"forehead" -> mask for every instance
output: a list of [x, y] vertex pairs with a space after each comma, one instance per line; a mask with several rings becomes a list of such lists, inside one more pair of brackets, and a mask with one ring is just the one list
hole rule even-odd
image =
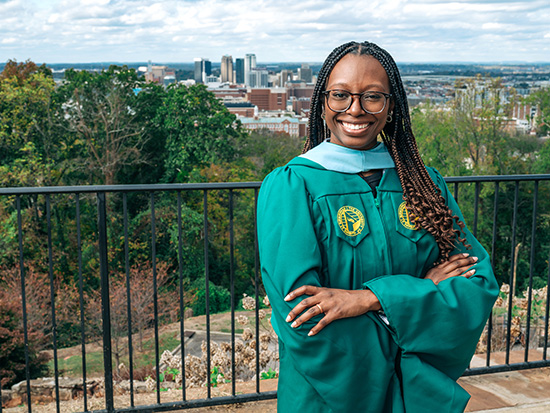
[[360, 90], [365, 90], [370, 87], [377, 86], [389, 92], [390, 89], [389, 80], [385, 70], [377, 59], [369, 55], [358, 55], [348, 54], [341, 59], [334, 67], [328, 79], [327, 88], [331, 88], [335, 86], [344, 86]]

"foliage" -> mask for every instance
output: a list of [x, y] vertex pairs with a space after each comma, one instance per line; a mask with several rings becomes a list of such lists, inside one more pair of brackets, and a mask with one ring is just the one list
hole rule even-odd
[[167, 158], [165, 164], [165, 182], [188, 182], [189, 173], [195, 168], [223, 162], [229, 162], [235, 159], [241, 142], [245, 139], [246, 133], [239, 122], [212, 93], [207, 90], [206, 86], [199, 84], [188, 87], [183, 85], [171, 85], [167, 91], [167, 95], [158, 111], [156, 123], [165, 130]]
[[[25, 360], [25, 344], [23, 326], [21, 318], [21, 308], [20, 303], [11, 296], [8, 292], [0, 288], [0, 385], [5, 388], [25, 379], [26, 375]], [[43, 338], [41, 333], [31, 331], [28, 335], [28, 348], [27, 346], [29, 361], [28, 366], [31, 378], [36, 378], [42, 376], [47, 373], [48, 369], [47, 364], [48, 358], [45, 353], [40, 352], [40, 344]]]
[[512, 106], [518, 101], [513, 90], [508, 90], [499, 79], [487, 79], [479, 77], [459, 82], [455, 85], [455, 98], [445, 107], [436, 107], [429, 103], [423, 107], [416, 107], [411, 114], [414, 131], [420, 151], [426, 164], [435, 167], [445, 176], [530, 173], [533, 155], [541, 145], [535, 138], [510, 130], [509, 121]]
[[[231, 298], [228, 290], [209, 281], [209, 312], [213, 314], [229, 310], [231, 306], [230, 302]], [[195, 291], [194, 295], [195, 297], [191, 304], [191, 308], [193, 309], [193, 316], [206, 314], [206, 288], [204, 280], [199, 279], [190, 287]]]
[[546, 88], [541, 88], [530, 94], [526, 101], [531, 104], [536, 106], [539, 112], [539, 116], [536, 117], [536, 124], [537, 132], [539, 136], [548, 136], [550, 129], [550, 87], [544, 87]]

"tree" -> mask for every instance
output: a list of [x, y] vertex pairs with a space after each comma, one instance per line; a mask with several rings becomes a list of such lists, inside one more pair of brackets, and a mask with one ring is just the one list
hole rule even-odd
[[52, 176], [59, 154], [55, 147], [54, 136], [50, 133], [51, 117], [51, 101], [54, 90], [54, 82], [50, 72], [44, 67], [37, 67], [34, 63], [29, 61], [18, 64], [14, 61], [9, 60], [0, 76], [0, 166], [1, 183], [7, 186], [26, 186], [51, 185], [56, 179]]
[[530, 94], [528, 98], [526, 99], [528, 103], [536, 106], [539, 112], [535, 120], [536, 122], [537, 132], [539, 136], [547, 136], [550, 131], [550, 87], [545, 87], [547, 88], [542, 88]]
[[157, 123], [165, 132], [167, 157], [165, 163], [165, 174], [164, 181], [169, 182], [188, 182], [190, 172], [195, 168], [199, 169], [210, 164], [229, 162], [236, 158], [240, 145], [247, 135], [240, 123], [210, 91], [203, 85], [194, 85], [189, 87], [182, 85], [172, 85], [168, 90], [163, 106], [159, 110], [157, 116]]
[[113, 184], [117, 182], [117, 175], [123, 166], [144, 164], [147, 160], [142, 150], [151, 137], [147, 123], [152, 115], [142, 107], [148, 100], [138, 95], [158, 92], [158, 88], [152, 85], [148, 85], [139, 79], [135, 70], [124, 67], [111, 66], [108, 70], [97, 73], [69, 70], [65, 74], [66, 82], [59, 88], [58, 93], [63, 103], [63, 118], [65, 129], [78, 137], [81, 148], [78, 165], [89, 173], [88, 183]]
[[454, 98], [446, 107], [435, 107], [429, 104], [421, 108], [415, 108], [412, 112], [412, 121], [419, 148], [427, 164], [437, 167], [445, 175], [529, 173], [531, 165], [527, 160], [531, 158], [540, 144], [532, 137], [521, 134], [509, 128], [509, 118], [510, 110], [516, 98], [513, 90], [508, 90], [499, 79], [485, 79], [479, 76], [477, 78], [457, 83]]

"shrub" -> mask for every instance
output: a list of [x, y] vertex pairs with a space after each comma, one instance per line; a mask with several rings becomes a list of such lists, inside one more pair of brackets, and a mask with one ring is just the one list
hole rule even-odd
[[[209, 286], [209, 310], [211, 314], [229, 310], [231, 306], [230, 295], [229, 291], [223, 287], [214, 284], [210, 281]], [[202, 315], [206, 313], [206, 290], [204, 280], [198, 280], [193, 284], [192, 288], [196, 291], [194, 299], [191, 306], [194, 316], [198, 315]]]
[[[25, 379], [26, 375], [25, 368], [25, 350], [24, 333], [21, 318], [21, 312], [20, 301], [7, 296], [7, 294], [0, 294], [0, 375], [2, 387], [10, 386]], [[48, 359], [47, 355], [38, 351], [38, 343], [42, 340], [41, 333], [35, 332], [28, 332], [29, 369], [31, 378], [36, 378], [45, 375], [48, 370], [47, 363]]]

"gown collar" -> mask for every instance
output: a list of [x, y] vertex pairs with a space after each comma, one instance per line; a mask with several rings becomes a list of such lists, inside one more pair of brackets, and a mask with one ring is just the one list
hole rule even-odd
[[375, 147], [369, 150], [356, 150], [325, 141], [299, 157], [308, 159], [320, 165], [328, 170], [345, 173], [357, 173], [374, 169], [380, 169], [395, 168], [395, 164], [386, 147], [382, 142], [378, 143]]

